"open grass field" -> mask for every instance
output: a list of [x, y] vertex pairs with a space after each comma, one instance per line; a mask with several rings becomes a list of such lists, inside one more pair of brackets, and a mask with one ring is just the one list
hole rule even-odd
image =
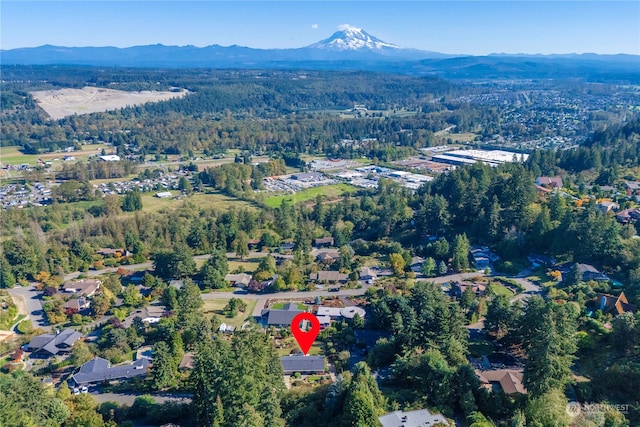
[[276, 195], [265, 198], [264, 202], [267, 206], [274, 207], [280, 206], [283, 200], [287, 200], [295, 204], [308, 201], [313, 200], [319, 195], [323, 195], [328, 199], [332, 199], [340, 197], [346, 193], [355, 191], [355, 187], [347, 184], [335, 184], [326, 186], [310, 188], [293, 194], [280, 195]]
[[[0, 162], [3, 166], [8, 164], [15, 165], [28, 164], [33, 165], [37, 164], [38, 159], [45, 161], [52, 161], [54, 167], [58, 164], [62, 164], [62, 158], [67, 155], [75, 157], [78, 160], [86, 160], [90, 155], [99, 154], [104, 148], [107, 152], [113, 149], [103, 144], [88, 144], [81, 147], [81, 151], [76, 151], [69, 153], [60, 152], [36, 154], [24, 154], [19, 151], [21, 147], [16, 146], [0, 147]], [[70, 146], [74, 144], [69, 143]]]
[[224, 307], [228, 304], [229, 299], [209, 299], [205, 301], [203, 309], [206, 315], [210, 315], [219, 319], [219, 321], [235, 327], [240, 327], [243, 323], [249, 319], [257, 303], [257, 299], [253, 298], [240, 298], [247, 306], [245, 312], [239, 312], [235, 317], [231, 318], [227, 317], [223, 312]]
[[[156, 212], [166, 208], [177, 208], [181, 207], [186, 203], [192, 204], [199, 207], [211, 207], [216, 209], [225, 210], [233, 207], [238, 208], [255, 208], [255, 206], [247, 202], [216, 192], [210, 193], [200, 193], [178, 199], [162, 199], [155, 197], [155, 193], [146, 193], [142, 194], [142, 199], [143, 211]], [[179, 191], [172, 191], [175, 197], [179, 195]]]
[[454, 143], [460, 143], [471, 142], [478, 136], [474, 133], [446, 133], [440, 136], [441, 140], [445, 141], [450, 139]]
[[58, 119], [76, 114], [87, 114], [118, 109], [133, 105], [139, 105], [149, 102], [156, 102], [178, 97], [184, 97], [189, 91], [183, 90], [178, 92], [162, 91], [139, 91], [135, 92], [93, 87], [85, 87], [81, 89], [72, 88], [38, 91], [31, 92], [38, 105], [45, 110], [50, 117]]

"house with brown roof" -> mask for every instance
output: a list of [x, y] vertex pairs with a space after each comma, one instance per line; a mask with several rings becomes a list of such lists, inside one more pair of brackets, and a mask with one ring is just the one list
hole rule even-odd
[[540, 186], [554, 188], [562, 188], [563, 184], [562, 178], [559, 176], [552, 177], [548, 177], [542, 176], [543, 177], [538, 177], [536, 180], [536, 184]]
[[626, 181], [624, 184], [627, 195], [628, 196], [636, 195], [640, 195], [640, 181]]
[[82, 296], [78, 298], [72, 298], [65, 302], [64, 307], [65, 309], [76, 313], [88, 309], [90, 306], [90, 302], [86, 298]]
[[87, 297], [93, 296], [100, 287], [102, 283], [100, 280], [90, 279], [82, 279], [84, 280], [72, 281], [67, 283], [63, 285], [64, 292], [75, 294]]
[[517, 394], [526, 394], [527, 392], [523, 384], [523, 371], [515, 369], [498, 369], [496, 370], [488, 370], [484, 371], [476, 370], [476, 374], [482, 385], [490, 391], [500, 389], [510, 396]]
[[126, 257], [130, 255], [132, 255], [125, 249], [119, 248], [115, 249], [109, 248], [100, 248], [96, 253], [105, 257]]
[[615, 316], [628, 312], [632, 312], [633, 313], [637, 311], [636, 305], [629, 303], [623, 291], [619, 296], [616, 296], [608, 294], [599, 293], [596, 295], [595, 304], [596, 309], [600, 309], [605, 314], [611, 314]]
[[318, 248], [323, 247], [329, 247], [334, 245], [334, 238], [330, 236], [329, 237], [325, 237], [319, 238], [314, 239], [313, 245]]
[[634, 222], [640, 220], [640, 208], [633, 209], [626, 209], [621, 211], [616, 214], [616, 220], [621, 223], [625, 224]]
[[339, 250], [333, 249], [329, 249], [325, 250], [322, 250], [317, 252], [315, 256], [317, 261], [326, 263], [330, 264], [334, 262], [339, 259], [340, 255]]

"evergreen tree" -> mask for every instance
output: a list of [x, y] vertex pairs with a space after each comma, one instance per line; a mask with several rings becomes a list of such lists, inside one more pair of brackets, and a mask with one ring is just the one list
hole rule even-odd
[[438, 274], [441, 276], [446, 275], [448, 271], [448, 270], [447, 266], [445, 262], [441, 260], [438, 264]]
[[170, 352], [169, 346], [163, 341], [158, 341], [153, 348], [153, 362], [150, 371], [150, 377], [151, 387], [156, 390], [160, 390], [172, 387], [177, 384], [177, 366]]
[[521, 333], [524, 338], [523, 345], [526, 350], [527, 356], [524, 371], [524, 383], [530, 396], [539, 397], [553, 390], [562, 390], [571, 377], [571, 367], [577, 347], [575, 334], [577, 329], [577, 313], [571, 305], [565, 304], [558, 304], [551, 301], [544, 304], [531, 304], [529, 300], [522, 319], [527, 319], [522, 322], [520, 328], [526, 328], [527, 332]]
[[427, 257], [424, 262], [422, 268], [422, 274], [428, 277], [433, 277], [435, 274], [437, 266], [436, 263], [435, 259], [431, 257]]
[[462, 235], [456, 235], [454, 242], [453, 251], [453, 256], [452, 263], [453, 267], [456, 271], [461, 272], [469, 268], [469, 258], [470, 244], [466, 234], [463, 233]]
[[248, 235], [244, 231], [240, 231], [237, 235], [233, 245], [234, 246], [235, 254], [242, 259], [249, 255], [248, 242]]
[[5, 256], [0, 255], [0, 288], [11, 288], [16, 285], [16, 280], [13, 274], [11, 267], [8, 262], [4, 257]]
[[121, 209], [126, 212], [131, 212], [138, 211], [142, 210], [142, 201], [140, 192], [136, 190], [127, 192], [122, 203]]
[[200, 278], [204, 289], [219, 289], [227, 287], [228, 283], [224, 279], [228, 272], [228, 260], [224, 251], [223, 248], [218, 247], [212, 251], [210, 258], [204, 263], [200, 270]]

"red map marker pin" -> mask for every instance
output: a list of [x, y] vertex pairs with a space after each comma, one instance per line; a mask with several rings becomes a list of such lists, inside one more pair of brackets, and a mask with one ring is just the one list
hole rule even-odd
[[[302, 312], [294, 317], [291, 324], [291, 329], [294, 336], [304, 355], [307, 355], [308, 352], [320, 331], [320, 324], [316, 316], [308, 312]], [[309, 321], [311, 327], [308, 331], [300, 330], [300, 324], [305, 320]]]

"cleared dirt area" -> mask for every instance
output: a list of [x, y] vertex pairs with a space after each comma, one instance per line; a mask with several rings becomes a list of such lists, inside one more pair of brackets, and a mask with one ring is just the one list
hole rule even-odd
[[59, 119], [76, 114], [78, 115], [113, 110], [130, 106], [139, 105], [149, 102], [156, 102], [185, 96], [189, 91], [183, 90], [178, 92], [166, 91], [146, 91], [132, 92], [92, 87], [85, 87], [81, 89], [68, 89], [37, 91], [31, 92], [32, 96], [51, 118]]

